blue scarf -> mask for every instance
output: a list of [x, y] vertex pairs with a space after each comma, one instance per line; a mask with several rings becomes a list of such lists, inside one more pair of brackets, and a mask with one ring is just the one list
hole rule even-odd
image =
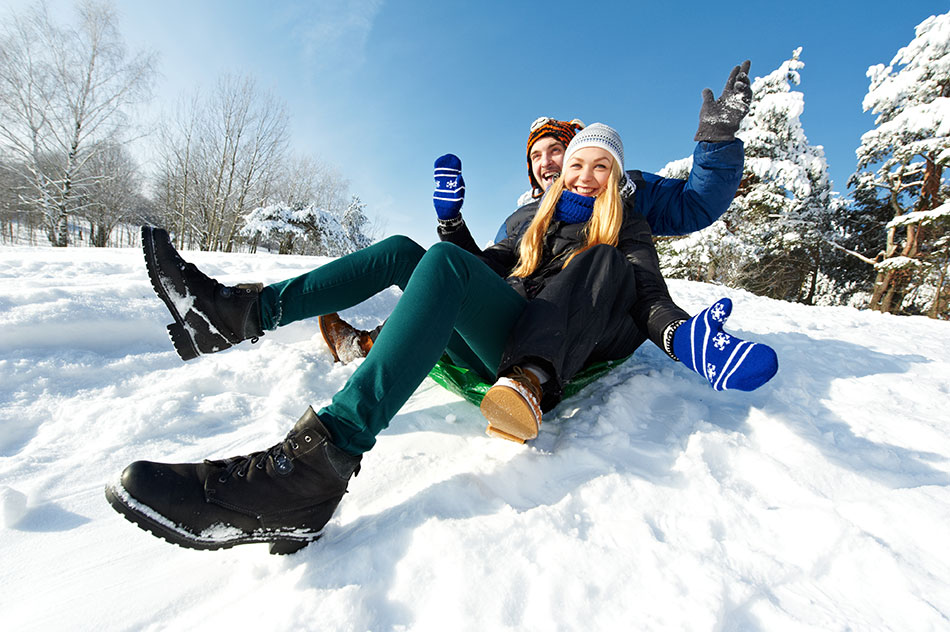
[[564, 189], [556, 205], [554, 216], [554, 220], [561, 221], [571, 224], [585, 222], [589, 220], [592, 215], [595, 198], [580, 195]]

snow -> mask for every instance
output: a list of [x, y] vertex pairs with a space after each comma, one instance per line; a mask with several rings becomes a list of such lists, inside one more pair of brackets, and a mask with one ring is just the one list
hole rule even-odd
[[921, 265], [920, 260], [904, 256], [895, 256], [876, 262], [873, 267], [879, 272], [896, 271], [915, 268]]
[[0, 516], [3, 527], [11, 527], [20, 521], [26, 513], [27, 500], [26, 495], [11, 488], [3, 485], [0, 490]]
[[[950, 324], [929, 319], [784, 303], [714, 286], [671, 279], [672, 295], [692, 313], [726, 294], [736, 303], [727, 331], [775, 347], [781, 360], [779, 376], [756, 393], [717, 392], [648, 343], [633, 358], [546, 416], [539, 439], [527, 447], [487, 437], [479, 411], [427, 380], [382, 434], [321, 540], [291, 556], [271, 556], [263, 543], [208, 553], [174, 547], [133, 526], [108, 506], [102, 490], [133, 459], [188, 461], [247, 453], [279, 442], [308, 404], [320, 407], [344, 383], [354, 366], [334, 365], [313, 322], [299, 322], [226, 352], [183, 363], [175, 355], [163, 329], [170, 319], [149, 284], [139, 250], [0, 248], [0, 485], [4, 525], [0, 532], [0, 605], [5, 629], [187, 629], [238, 625], [245, 629], [396, 630], [909, 630], [947, 629], [950, 618], [950, 441], [946, 413], [950, 388]], [[325, 262], [327, 258], [194, 253], [185, 256], [224, 282], [277, 281]], [[378, 324], [398, 300], [395, 289], [345, 313], [362, 328]]]
[[885, 227], [889, 229], [892, 228], [912, 224], [916, 224], [925, 225], [934, 221], [950, 217], [950, 202], [946, 202], [934, 209], [926, 211], [913, 211], [897, 217], [889, 222]]

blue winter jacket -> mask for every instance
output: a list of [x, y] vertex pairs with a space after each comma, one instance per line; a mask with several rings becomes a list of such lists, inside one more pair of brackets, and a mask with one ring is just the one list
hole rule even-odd
[[[744, 145], [740, 139], [727, 142], [699, 142], [693, 152], [693, 165], [687, 180], [664, 178], [652, 173], [637, 171], [627, 171], [628, 175], [636, 185], [634, 210], [646, 217], [654, 235], [661, 236], [684, 235], [707, 227], [717, 220], [727, 209], [735, 195], [742, 176], [744, 159]], [[519, 234], [522, 228], [520, 220], [525, 216], [516, 213], [509, 217], [501, 227], [494, 241], [499, 244], [508, 234]]]

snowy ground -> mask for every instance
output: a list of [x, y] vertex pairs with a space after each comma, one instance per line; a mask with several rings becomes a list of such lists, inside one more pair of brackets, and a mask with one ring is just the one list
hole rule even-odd
[[[692, 312], [727, 294], [736, 304], [728, 329], [776, 347], [782, 368], [774, 381], [756, 393], [718, 393], [648, 344], [625, 364], [558, 408], [533, 447], [485, 437], [479, 411], [428, 381], [379, 438], [322, 540], [289, 557], [270, 556], [264, 544], [204, 553], [174, 547], [133, 526], [107, 506], [102, 488], [135, 459], [183, 461], [245, 453], [277, 444], [308, 404], [321, 405], [342, 385], [353, 368], [333, 365], [313, 322], [296, 323], [244, 347], [184, 364], [174, 354], [163, 329], [169, 318], [149, 286], [139, 251], [0, 247], [0, 489], [3, 505], [0, 539], [0, 618], [4, 629], [193, 629], [200, 626], [271, 630], [933, 630], [950, 628], [950, 323], [782, 303], [696, 283], [672, 281], [673, 296]], [[276, 281], [321, 263], [315, 258], [189, 253], [191, 259], [224, 281]], [[374, 325], [390, 311], [397, 294], [387, 293], [348, 313], [362, 325]]]

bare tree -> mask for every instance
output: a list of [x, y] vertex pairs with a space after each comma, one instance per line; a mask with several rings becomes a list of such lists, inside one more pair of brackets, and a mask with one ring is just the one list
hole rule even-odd
[[205, 250], [232, 250], [247, 212], [261, 205], [284, 164], [287, 142], [287, 117], [284, 105], [269, 94], [260, 91], [252, 79], [223, 76], [209, 99], [203, 99], [197, 93], [188, 105], [180, 107], [174, 118], [165, 122], [160, 137], [162, 161], [157, 182], [157, 194], [163, 206], [173, 214], [180, 245], [186, 240]]
[[154, 74], [154, 55], [141, 53], [130, 58], [116, 26], [115, 12], [111, 4], [89, 0], [78, 5], [77, 26], [61, 26], [51, 21], [47, 7], [43, 3], [20, 15], [10, 14], [0, 35], [0, 143], [10, 159], [2, 163], [17, 169], [29, 186], [26, 202], [43, 212], [50, 242], [58, 246], [68, 246], [68, 217], [81, 208], [78, 190], [99, 178], [85, 166], [100, 150], [120, 141], [127, 129], [127, 108], [149, 96]]
[[293, 207], [301, 207], [312, 204], [328, 211], [342, 213], [350, 202], [349, 183], [336, 168], [306, 155], [294, 155], [285, 160], [267, 190], [267, 198]]
[[165, 119], [158, 132], [158, 145], [160, 169], [155, 181], [155, 196], [159, 210], [157, 220], [175, 232], [180, 250], [184, 248], [186, 236], [190, 234], [194, 192], [197, 188], [197, 161], [195, 157], [197, 142], [197, 127], [200, 110], [200, 93], [196, 90], [189, 102], [180, 101], [174, 114]]
[[23, 188], [23, 182], [19, 175], [10, 165], [5, 165], [0, 159], [0, 243], [15, 243], [21, 224], [30, 222], [29, 210], [23, 209], [19, 198]]
[[86, 167], [90, 174], [95, 174], [83, 188], [80, 194], [81, 201], [79, 214], [89, 222], [90, 242], [97, 247], [105, 247], [114, 228], [121, 222], [133, 220], [135, 209], [141, 205], [140, 185], [141, 181], [138, 167], [128, 150], [123, 146], [110, 143], [94, 152], [87, 162]]

